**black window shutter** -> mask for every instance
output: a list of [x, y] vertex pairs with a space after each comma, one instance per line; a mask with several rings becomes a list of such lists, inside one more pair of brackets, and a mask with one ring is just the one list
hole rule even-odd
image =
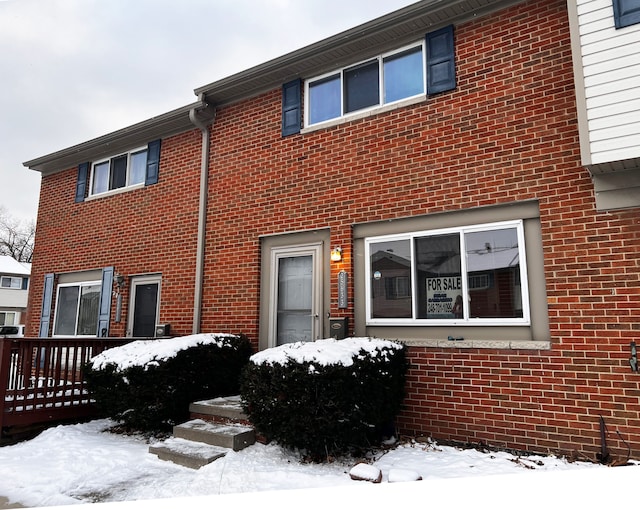
[[104, 267], [102, 273], [102, 278], [100, 300], [98, 321], [97, 336], [100, 337], [107, 337], [109, 332], [112, 290], [114, 271], [114, 267]]
[[297, 79], [283, 85], [282, 90], [282, 136], [286, 136], [300, 132], [301, 116], [301, 80]]
[[160, 156], [161, 140], [159, 139], [148, 143], [147, 154], [147, 164], [145, 180], [145, 185], [157, 184], [159, 177], [159, 170]]
[[21, 289], [24, 290], [28, 290], [28, 286], [29, 278], [27, 277], [23, 277], [22, 281], [22, 285]]
[[635, 24], [640, 23], [640, 0], [613, 0], [613, 6], [615, 25], [617, 29]]
[[49, 273], [45, 274], [44, 281], [42, 305], [40, 321], [39, 334], [39, 338], [45, 338], [49, 336], [49, 332], [51, 319], [51, 314], [54, 280], [54, 273]]
[[89, 169], [90, 163], [83, 163], [78, 166], [77, 182], [76, 185], [75, 202], [83, 202], [86, 196], [87, 186], [89, 173]]
[[454, 30], [452, 24], [436, 31], [426, 34], [426, 55], [427, 77], [427, 94], [434, 94], [450, 90], [455, 89], [456, 85], [455, 64]]

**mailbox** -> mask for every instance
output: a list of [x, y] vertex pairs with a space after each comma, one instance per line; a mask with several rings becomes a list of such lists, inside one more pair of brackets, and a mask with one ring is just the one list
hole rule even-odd
[[170, 324], [157, 324], [155, 328], [155, 337], [159, 338], [163, 337], [167, 337], [170, 336]]
[[334, 318], [330, 319], [330, 336], [338, 340], [345, 339], [348, 335], [348, 317], [341, 318]]

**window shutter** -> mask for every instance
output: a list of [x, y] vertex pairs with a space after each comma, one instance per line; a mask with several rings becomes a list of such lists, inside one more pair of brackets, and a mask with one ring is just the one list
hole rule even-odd
[[28, 290], [28, 284], [29, 278], [25, 277], [23, 277], [22, 281], [22, 285], [21, 289], [24, 290]]
[[147, 154], [147, 164], [145, 180], [145, 185], [157, 184], [159, 177], [159, 167], [160, 157], [161, 139], [159, 139], [148, 143]]
[[453, 25], [450, 25], [436, 31], [426, 34], [426, 55], [427, 77], [427, 94], [434, 94], [454, 89], [456, 88], [455, 61], [454, 34]]
[[76, 187], [75, 200], [76, 203], [83, 202], [86, 196], [89, 170], [90, 163], [83, 163], [78, 166], [78, 171]]
[[100, 300], [98, 322], [97, 337], [107, 337], [109, 333], [109, 329], [111, 305], [112, 290], [114, 271], [114, 267], [104, 267], [102, 273], [102, 279]]
[[613, 6], [615, 25], [617, 29], [635, 24], [640, 23], [640, 0], [613, 0]]
[[48, 337], [49, 333], [51, 318], [52, 299], [54, 283], [54, 273], [47, 273], [44, 278], [43, 296], [41, 314], [40, 320], [39, 337], [44, 338]]
[[292, 135], [300, 132], [301, 116], [301, 80], [297, 79], [283, 85], [282, 90], [282, 137]]

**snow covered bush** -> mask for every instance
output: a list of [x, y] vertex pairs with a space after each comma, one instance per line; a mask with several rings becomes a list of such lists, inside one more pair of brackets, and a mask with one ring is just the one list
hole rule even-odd
[[288, 344], [254, 354], [245, 368], [241, 380], [241, 394], [244, 410], [257, 431], [285, 446], [303, 451], [314, 461], [325, 459], [330, 455], [351, 453], [378, 443], [384, 432], [389, 429], [400, 409], [403, 398], [407, 366], [405, 345], [396, 342], [367, 338], [348, 338], [343, 340], [327, 339], [313, 342]]
[[243, 335], [219, 334], [200, 334], [168, 339], [137, 341], [107, 350], [93, 358], [85, 368], [86, 381], [97, 406], [105, 415], [118, 421], [128, 429], [151, 432], [171, 430], [172, 426], [189, 418], [189, 403], [197, 400], [238, 394], [240, 373], [251, 355], [252, 349], [248, 338]]

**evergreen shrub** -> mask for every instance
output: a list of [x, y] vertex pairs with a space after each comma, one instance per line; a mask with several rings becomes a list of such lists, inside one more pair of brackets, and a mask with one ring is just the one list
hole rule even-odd
[[194, 401], [238, 394], [240, 374], [253, 352], [248, 338], [243, 335], [205, 334], [169, 339], [138, 341], [108, 350], [92, 359], [85, 368], [85, 378], [90, 392], [102, 414], [119, 422], [126, 429], [145, 432], [159, 432], [170, 431], [173, 426], [189, 419], [189, 404]]
[[342, 340], [327, 339], [314, 342], [289, 344], [255, 354], [243, 371], [241, 382], [242, 405], [251, 422], [260, 434], [289, 448], [297, 449], [314, 461], [322, 461], [330, 456], [359, 453], [366, 448], [379, 443], [385, 433], [389, 433], [403, 400], [407, 365], [405, 345], [395, 342], [365, 338], [349, 338]]

